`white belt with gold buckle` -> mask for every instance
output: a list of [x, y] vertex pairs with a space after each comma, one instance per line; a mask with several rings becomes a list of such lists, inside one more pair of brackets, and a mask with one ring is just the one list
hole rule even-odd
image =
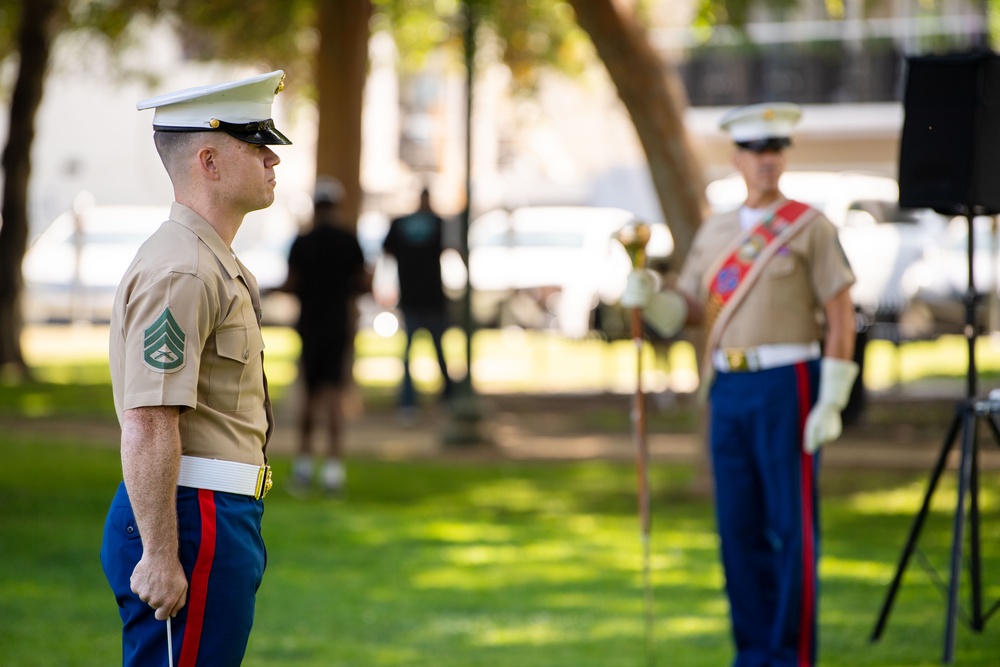
[[736, 372], [759, 371], [816, 359], [821, 356], [820, 343], [815, 341], [811, 343], [780, 344], [764, 345], [746, 348], [721, 348], [713, 351], [713, 365], [718, 372]]
[[263, 498], [271, 486], [271, 471], [268, 465], [259, 466], [237, 462], [188, 456], [182, 456], [177, 483], [181, 486], [245, 495], [258, 499]]

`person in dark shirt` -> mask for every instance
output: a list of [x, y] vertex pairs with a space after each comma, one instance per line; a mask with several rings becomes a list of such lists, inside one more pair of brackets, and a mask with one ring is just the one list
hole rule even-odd
[[296, 295], [301, 305], [297, 328], [301, 341], [300, 373], [305, 385], [306, 396], [301, 406], [298, 423], [299, 437], [298, 456], [293, 467], [293, 483], [297, 489], [304, 489], [311, 483], [313, 468], [311, 441], [317, 415], [324, 414], [327, 427], [327, 445], [321, 483], [328, 493], [339, 493], [347, 480], [343, 464], [344, 393], [350, 383], [356, 325], [355, 297], [371, 290], [371, 276], [355, 234], [344, 228], [338, 217], [338, 207], [343, 195], [343, 186], [335, 179], [319, 179], [314, 199], [314, 222], [312, 228], [294, 241], [289, 252], [287, 280], [283, 289]]
[[421, 191], [419, 208], [413, 213], [393, 220], [383, 243], [384, 252], [396, 259], [399, 284], [399, 308], [403, 316], [406, 342], [403, 358], [404, 373], [399, 399], [399, 408], [407, 415], [416, 408], [416, 397], [410, 370], [410, 354], [414, 333], [420, 329], [426, 330], [432, 337], [444, 386], [442, 394], [445, 399], [451, 398], [453, 384], [449, 376], [442, 346], [442, 337], [449, 324], [447, 302], [443, 287], [441, 271], [441, 254], [444, 248], [442, 219], [432, 210], [429, 190], [425, 188]]

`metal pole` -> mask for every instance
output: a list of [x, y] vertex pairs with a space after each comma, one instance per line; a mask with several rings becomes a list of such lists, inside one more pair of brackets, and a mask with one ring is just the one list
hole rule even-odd
[[[465, 335], [465, 356], [467, 371], [462, 381], [457, 384], [451, 402], [451, 413], [443, 439], [446, 444], [457, 445], [470, 445], [480, 443], [486, 440], [481, 432], [482, 409], [475, 395], [472, 365], [472, 342], [475, 325], [472, 314], [472, 288], [468, 270], [467, 272], [466, 287], [462, 301], [462, 324]], [[465, 205], [460, 217], [462, 245], [461, 252], [464, 263], [469, 269], [469, 235], [472, 189], [472, 121], [476, 18], [472, 0], [465, 0], [463, 7], [465, 20], [464, 33], [464, 44], [466, 73], [465, 146]]]
[[[464, 49], [466, 76], [466, 97], [465, 120], [466, 131], [465, 142], [465, 206], [462, 213], [462, 228], [463, 254], [467, 268], [469, 264], [469, 235], [472, 187], [472, 119], [474, 80], [475, 41], [476, 21], [470, 0], [466, 0], [464, 7], [465, 13]], [[467, 270], [466, 288], [463, 299], [463, 322], [466, 338], [466, 352], [467, 372], [464, 382], [469, 393], [472, 393], [472, 338], [474, 325], [472, 316], [471, 295], [471, 279]]]
[[[648, 465], [649, 461], [646, 406], [642, 382], [643, 325], [641, 308], [632, 308], [631, 313], [631, 335], [636, 349], [636, 386], [633, 398], [631, 414], [633, 440], [635, 444], [639, 518], [642, 553], [642, 574], [644, 594], [647, 665], [655, 665], [654, 616], [654, 604], [650, 570], [651, 503]], [[621, 229], [616, 237], [628, 253], [634, 269], [644, 268], [646, 261], [645, 247], [650, 237], [649, 225], [638, 221], [633, 221]]]
[[171, 618], [169, 615], [166, 620], [167, 640], [168, 667], [173, 667], [174, 665], [172, 643], [172, 635]]

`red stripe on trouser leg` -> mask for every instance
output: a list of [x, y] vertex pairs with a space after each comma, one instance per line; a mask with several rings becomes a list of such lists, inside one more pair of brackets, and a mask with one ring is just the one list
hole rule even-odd
[[200, 489], [198, 493], [201, 521], [201, 540], [198, 554], [189, 584], [187, 604], [188, 608], [181, 653], [177, 667], [192, 667], [196, 665], [204, 621], [210, 575], [214, 558], [216, 545], [216, 510], [214, 492]]
[[[812, 665], [813, 643], [813, 631], [815, 612], [815, 557], [814, 512], [813, 501], [814, 495], [813, 456], [807, 453], [799, 446], [800, 466], [800, 480], [802, 536], [802, 592], [799, 635], [799, 667], [808, 667]], [[804, 439], [805, 424], [812, 405], [812, 399], [807, 364], [800, 363], [795, 365], [796, 371], [799, 403], [800, 431]]]

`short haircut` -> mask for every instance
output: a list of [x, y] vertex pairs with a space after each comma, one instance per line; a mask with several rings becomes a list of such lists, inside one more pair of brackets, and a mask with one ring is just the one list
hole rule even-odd
[[153, 138], [155, 148], [167, 172], [172, 175], [175, 168], [185, 152], [190, 151], [195, 142], [200, 138], [201, 132], [188, 132], [154, 131]]

